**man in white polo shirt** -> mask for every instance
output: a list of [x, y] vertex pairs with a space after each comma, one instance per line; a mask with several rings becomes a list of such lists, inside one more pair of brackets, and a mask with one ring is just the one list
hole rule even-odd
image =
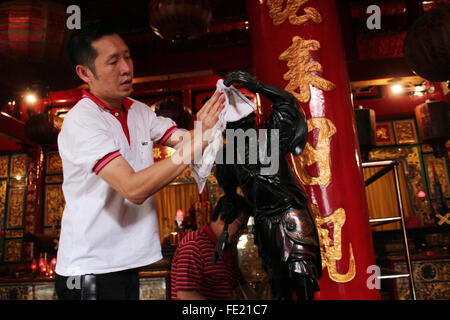
[[[159, 117], [146, 105], [128, 97], [132, 91], [133, 64], [128, 47], [111, 26], [103, 21], [86, 25], [72, 33], [68, 43], [69, 58], [78, 76], [89, 85], [89, 91], [84, 91], [83, 97], [66, 115], [62, 129], [58, 137], [58, 146], [63, 165], [64, 180], [63, 188], [66, 204], [63, 214], [56, 269], [55, 286], [59, 299], [139, 299], [138, 268], [162, 259], [159, 237], [158, 222], [154, 194], [182, 173], [196, 154], [207, 146], [207, 141], [198, 136], [214, 126], [223, 107], [224, 97], [217, 91], [197, 114], [197, 120], [202, 122], [202, 131], [189, 131], [190, 141], [178, 141], [173, 134], [179, 130], [171, 119]], [[153, 144], [174, 146], [182, 142], [174, 155], [178, 160], [166, 159], [153, 164]]]

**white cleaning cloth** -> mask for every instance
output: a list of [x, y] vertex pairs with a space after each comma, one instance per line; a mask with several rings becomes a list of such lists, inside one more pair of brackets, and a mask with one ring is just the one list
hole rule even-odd
[[218, 121], [212, 129], [211, 137], [207, 146], [203, 151], [202, 158], [199, 164], [192, 163], [190, 166], [199, 189], [199, 193], [202, 192], [209, 175], [212, 169], [217, 153], [222, 146], [222, 134], [226, 127], [226, 122], [233, 122], [241, 119], [247, 116], [255, 110], [256, 106], [239, 91], [232, 86], [228, 87], [224, 86], [222, 78], [216, 83], [216, 90], [223, 93], [225, 97], [224, 108], [220, 114]]

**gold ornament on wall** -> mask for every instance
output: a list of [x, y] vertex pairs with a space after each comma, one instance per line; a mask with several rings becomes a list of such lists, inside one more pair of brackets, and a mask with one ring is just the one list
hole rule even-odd
[[0, 178], [7, 178], [8, 176], [8, 167], [9, 157], [7, 156], [1, 156], [0, 159]]
[[395, 121], [394, 124], [394, 129], [398, 145], [399, 144], [414, 144], [418, 143], [418, 140], [414, 122], [414, 120], [402, 120], [400, 121]]
[[25, 195], [25, 188], [15, 188], [9, 190], [9, 205], [8, 210], [7, 223], [8, 227], [21, 227], [23, 224], [24, 199]]
[[57, 151], [47, 152], [46, 172], [46, 174], [62, 174], [63, 170], [62, 165], [62, 161]]
[[63, 194], [61, 185], [47, 185], [45, 188], [45, 226], [50, 226], [59, 224], [59, 221], [61, 221], [63, 212], [65, 205], [65, 199]]
[[310, 20], [316, 23], [322, 23], [322, 18], [319, 12], [315, 9], [311, 7], [306, 7], [304, 10], [305, 14], [300, 16], [296, 15], [301, 6], [302, 6], [310, 0], [287, 0], [287, 2], [284, 11], [283, 6], [285, 0], [267, 0], [266, 4], [269, 9], [269, 14], [272, 19], [275, 26], [282, 24], [287, 18], [291, 24], [296, 25], [300, 25]]
[[20, 261], [21, 257], [21, 241], [13, 240], [9, 240], [11, 241], [5, 241], [5, 262], [16, 262]]
[[11, 157], [11, 161], [10, 176], [13, 177], [21, 177], [26, 175], [26, 170], [27, 156], [24, 154], [16, 154]]
[[[311, 96], [310, 89], [310, 85], [325, 91], [330, 91], [336, 88], [335, 84], [314, 74], [318, 72], [322, 72], [322, 66], [317, 62], [311, 61], [311, 51], [316, 51], [320, 49], [320, 43], [315, 40], [305, 40], [298, 36], [292, 38], [292, 45], [282, 53], [279, 57], [280, 60], [287, 61], [287, 65], [290, 70], [284, 74], [283, 79], [289, 82], [285, 89], [294, 95], [298, 101], [305, 103], [309, 101]], [[299, 88], [299, 92], [295, 91]]]

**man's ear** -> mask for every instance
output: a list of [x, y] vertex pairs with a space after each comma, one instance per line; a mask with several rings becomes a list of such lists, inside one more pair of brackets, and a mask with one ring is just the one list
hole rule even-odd
[[89, 84], [93, 75], [93, 74], [90, 69], [86, 66], [82, 65], [77, 65], [75, 69], [76, 72], [80, 79]]

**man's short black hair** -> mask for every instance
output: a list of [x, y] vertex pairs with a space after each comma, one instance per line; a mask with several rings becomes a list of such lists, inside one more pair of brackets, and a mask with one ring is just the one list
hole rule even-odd
[[245, 200], [245, 198], [237, 194], [232, 196], [226, 195], [220, 198], [215, 208], [211, 217], [211, 221], [216, 221], [219, 217], [226, 222], [231, 223], [243, 213], [250, 216], [253, 212], [252, 206]]
[[95, 71], [94, 62], [98, 54], [98, 52], [92, 47], [92, 43], [102, 37], [107, 35], [118, 34], [116, 27], [111, 22], [103, 20], [95, 20], [97, 21], [92, 21], [85, 24], [79, 29], [73, 31], [68, 40], [67, 47], [67, 52], [69, 61], [74, 69], [78, 65], [88, 66], [95, 75]]

